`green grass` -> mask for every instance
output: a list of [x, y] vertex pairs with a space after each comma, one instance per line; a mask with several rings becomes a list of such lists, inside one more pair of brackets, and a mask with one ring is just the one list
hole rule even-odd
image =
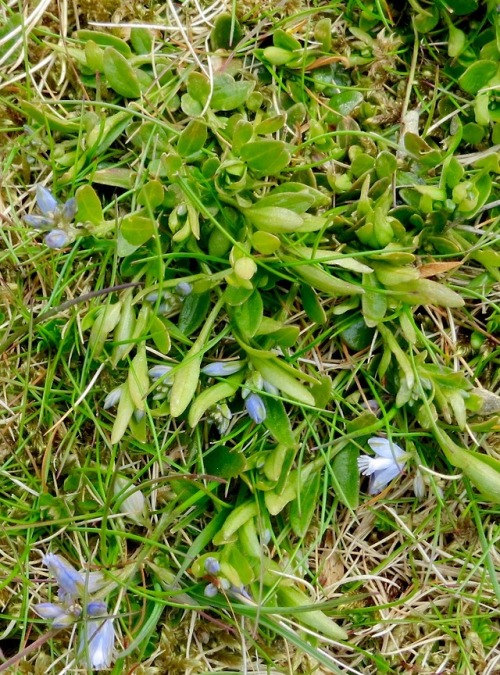
[[[401, 5], [379, 1], [247, 3], [78, 3], [58, 9], [43, 0], [23, 23], [17, 6], [0, 7], [0, 200], [1, 214], [0, 285], [0, 673], [92, 672], [78, 648], [78, 637], [89, 620], [87, 590], [64, 609], [75, 621], [62, 631], [35, 613], [38, 603], [57, 602], [57, 584], [41, 558], [48, 553], [61, 555], [79, 570], [103, 573], [103, 584], [92, 599], [106, 602], [116, 635], [110, 672], [170, 673], [496, 673], [500, 665], [498, 556], [500, 487], [499, 424], [499, 207], [498, 18], [494, 4], [457, 1]], [[399, 476], [373, 496], [356, 463], [374, 437], [386, 438], [406, 451]], [[242, 369], [226, 377], [211, 377], [199, 369], [220, 361], [241, 361]], [[38, 185], [48, 188], [60, 204], [55, 214], [46, 214]], [[64, 243], [57, 249], [43, 239], [51, 229], [63, 230]], [[43, 215], [53, 223], [37, 232], [28, 218]], [[162, 379], [147, 374], [157, 365], [172, 368]], [[105, 407], [106, 396], [119, 387], [121, 400]], [[206, 571], [206, 558], [216, 558], [220, 573]]]

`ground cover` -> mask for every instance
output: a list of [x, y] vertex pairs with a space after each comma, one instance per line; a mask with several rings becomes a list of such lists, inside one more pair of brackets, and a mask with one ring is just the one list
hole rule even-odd
[[0, 562], [0, 672], [229, 673], [494, 673], [500, 670], [498, 556], [500, 485], [498, 368], [499, 340], [500, 15], [496, 3], [473, 0], [241, 3], [41, 2], [2, 4], [0, 30], [1, 381]]

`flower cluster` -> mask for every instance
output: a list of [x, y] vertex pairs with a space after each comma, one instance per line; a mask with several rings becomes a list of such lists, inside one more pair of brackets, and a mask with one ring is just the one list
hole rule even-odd
[[161, 293], [154, 291], [148, 294], [144, 299], [151, 304], [155, 304], [159, 302], [156, 312], [161, 315], [169, 315], [173, 310], [178, 310], [187, 296], [191, 294], [192, 290], [192, 286], [187, 282], [179, 282], [173, 290], [162, 291]]
[[218, 593], [221, 590], [237, 597], [242, 597], [248, 600], [251, 599], [244, 586], [239, 587], [234, 585], [226, 578], [220, 575], [221, 567], [219, 561], [214, 557], [206, 557], [204, 564], [204, 569], [208, 576], [213, 579], [210, 583], [208, 583], [204, 590], [205, 597], [210, 598], [215, 597]]
[[80, 620], [80, 629], [78, 651], [78, 658], [84, 664], [95, 670], [102, 670], [110, 667], [113, 654], [115, 636], [112, 618], [107, 618], [107, 605], [104, 601], [90, 597], [105, 585], [101, 573], [94, 573], [78, 572], [64, 557], [53, 554], [48, 554], [43, 557], [43, 562], [55, 578], [59, 587], [57, 603], [48, 602], [35, 605], [33, 609], [42, 618], [51, 621], [52, 628], [65, 628]]
[[[253, 371], [247, 379], [246, 385], [242, 391], [242, 397], [244, 401], [245, 408], [249, 416], [256, 424], [260, 424], [266, 420], [267, 413], [263, 398], [256, 392], [262, 390], [274, 396], [279, 395], [279, 390], [264, 379], [257, 371]], [[245, 363], [242, 361], [228, 361], [226, 362], [215, 362], [208, 365], [201, 369], [201, 372], [212, 377], [225, 377], [236, 373], [244, 367]], [[223, 410], [216, 410], [212, 415], [216, 415], [215, 420], [220, 432], [223, 433], [227, 430], [231, 414], [226, 404]]]
[[369, 447], [375, 452], [376, 456], [372, 457], [367, 455], [363, 455], [358, 458], [358, 467], [362, 475], [370, 476], [368, 493], [373, 495], [377, 494], [397, 476], [402, 473], [408, 457], [407, 453], [401, 448], [387, 439], [375, 437], [368, 440]]
[[59, 203], [53, 195], [50, 190], [40, 185], [36, 189], [36, 200], [37, 206], [42, 215], [28, 215], [24, 217], [25, 223], [35, 229], [49, 232], [45, 237], [45, 242], [48, 247], [54, 249], [59, 249], [74, 241], [79, 231], [72, 224], [77, 211], [77, 206], [76, 199], [72, 198], [68, 200], [63, 204]]

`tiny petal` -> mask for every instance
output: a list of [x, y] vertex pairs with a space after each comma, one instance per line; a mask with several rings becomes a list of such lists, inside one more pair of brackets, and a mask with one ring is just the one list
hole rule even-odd
[[220, 563], [216, 558], [212, 557], [208, 557], [205, 561], [204, 566], [207, 573], [211, 575], [217, 575], [220, 571]]
[[120, 400], [122, 393], [123, 388], [120, 386], [108, 393], [104, 401], [103, 409], [106, 410], [117, 405]]
[[[109, 668], [112, 662], [115, 637], [113, 619], [107, 619], [103, 620], [89, 620], [83, 624], [80, 635], [80, 640], [78, 653], [82, 662], [89, 665], [95, 670], [101, 670]], [[89, 609], [92, 604], [101, 605], [104, 603], [90, 603], [87, 609]]]
[[370, 447], [378, 456], [392, 459], [395, 461], [404, 455], [405, 455], [405, 451], [401, 447], [385, 438], [374, 437], [367, 440]]
[[417, 470], [414, 477], [413, 482], [413, 489], [415, 496], [419, 499], [423, 499], [426, 494], [426, 486], [424, 478], [421, 472]]
[[39, 185], [36, 189], [36, 197], [37, 205], [43, 215], [51, 217], [57, 209], [58, 203], [51, 191], [43, 186]]
[[214, 584], [210, 583], [205, 587], [204, 591], [204, 595], [209, 598], [215, 597], [218, 593], [218, 589]]
[[264, 403], [262, 399], [258, 394], [254, 393], [250, 393], [245, 400], [245, 406], [249, 416], [257, 424], [262, 423], [266, 418], [267, 412]]
[[62, 248], [69, 243], [69, 237], [67, 233], [63, 230], [59, 229], [53, 229], [46, 235], [45, 240], [46, 245], [50, 248], [54, 249], [58, 249]]
[[146, 509], [146, 501], [142, 492], [130, 481], [122, 476], [118, 476], [115, 480], [114, 485], [114, 494], [118, 501], [118, 508], [119, 512], [124, 514], [138, 524], [144, 524]]
[[189, 295], [192, 291], [192, 285], [187, 282], [179, 282], [175, 288], [176, 293], [181, 296], [185, 297]]
[[87, 604], [86, 608], [88, 616], [94, 617], [105, 616], [107, 612], [107, 606], [105, 602], [101, 601], [92, 601]]
[[60, 605], [52, 603], [40, 603], [33, 606], [33, 610], [42, 618], [46, 620], [50, 620], [53, 628], [62, 628], [70, 625], [75, 622], [78, 617], [75, 613], [70, 612]]
[[142, 420], [145, 416], [145, 411], [143, 410], [136, 409], [135, 411], [134, 409], [133, 417], [136, 423], [137, 422], [138, 423], [142, 421]]
[[62, 215], [65, 222], [69, 223], [74, 219], [77, 212], [77, 202], [75, 198], [70, 198], [64, 203], [62, 210]]
[[[151, 379], [155, 381], [167, 375], [171, 372], [172, 368], [171, 366], [163, 365], [156, 365], [149, 369], [148, 373]], [[162, 381], [166, 384], [173, 384], [173, 379], [171, 382], [169, 377]]]
[[214, 376], [219, 377], [227, 376], [235, 373], [239, 371], [245, 364], [241, 361], [234, 361], [230, 362], [215, 362], [208, 365], [202, 368], [200, 371], [206, 375], [214, 377]]
[[406, 452], [397, 445], [386, 439], [375, 437], [368, 440], [371, 449], [376, 453], [375, 457], [363, 455], [358, 458], [358, 468], [363, 475], [370, 476], [369, 489], [369, 494], [377, 494], [390, 482], [403, 471], [405, 462], [407, 458]]
[[50, 229], [53, 225], [53, 221], [50, 219], [43, 216], [35, 215], [26, 215], [23, 219], [26, 224], [31, 227], [38, 230]]
[[53, 554], [46, 554], [43, 558], [43, 562], [55, 578], [60, 588], [60, 596], [69, 598], [74, 600], [81, 595], [85, 587], [85, 577], [73, 567], [66, 559], [59, 555]]

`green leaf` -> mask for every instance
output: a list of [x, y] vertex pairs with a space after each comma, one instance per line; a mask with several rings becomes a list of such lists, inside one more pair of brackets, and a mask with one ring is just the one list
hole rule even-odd
[[298, 537], [304, 537], [307, 533], [312, 519], [317, 506], [318, 497], [321, 484], [321, 472], [317, 471], [308, 477], [302, 485], [299, 478], [299, 487], [297, 499], [291, 503], [289, 520], [293, 531]]
[[468, 67], [466, 71], [461, 76], [458, 81], [461, 88], [468, 93], [472, 95], [477, 94], [479, 90], [486, 86], [496, 73], [499, 65], [496, 62], [488, 60], [478, 60]]
[[146, 27], [135, 26], [131, 28], [130, 41], [136, 54], [141, 55], [146, 55], [151, 53], [154, 44], [152, 32]]
[[233, 509], [226, 519], [219, 533], [214, 537], [213, 541], [214, 545], [221, 545], [231, 540], [232, 537], [243, 524], [248, 520], [254, 517], [258, 514], [258, 507], [255, 501], [249, 501]]
[[111, 443], [115, 444], [119, 442], [123, 436], [128, 426], [134, 411], [134, 405], [126, 382], [122, 387], [122, 392], [118, 406], [116, 416], [111, 435]]
[[225, 445], [218, 445], [207, 453], [204, 457], [204, 468], [205, 472], [211, 475], [226, 479], [237, 478], [245, 469], [247, 464], [245, 457], [241, 452], [229, 451]]
[[298, 214], [305, 213], [315, 202], [314, 196], [306, 191], [300, 192], [274, 192], [262, 198], [257, 202], [256, 207], [258, 209], [270, 207], [278, 207], [293, 211]]
[[110, 47], [128, 59], [132, 54], [130, 47], [125, 41], [111, 34], [92, 30], [82, 29], [75, 32], [76, 38], [85, 43], [91, 41], [103, 48]]
[[[299, 610], [303, 607], [303, 611], [297, 611], [295, 616], [299, 622], [313, 629], [334, 640], [347, 640], [347, 633], [340, 627], [322, 611], [314, 608], [315, 602], [304, 593], [293, 587], [281, 585], [276, 590], [278, 604], [288, 607], [295, 607]], [[311, 608], [306, 610], [306, 607]]]
[[235, 307], [231, 313], [239, 330], [245, 339], [254, 337], [257, 333], [261, 323], [263, 315], [263, 303], [261, 295], [258, 291], [254, 291], [244, 303]]
[[222, 400], [232, 397], [236, 392], [242, 380], [243, 372], [216, 384], [202, 391], [193, 402], [190, 408], [188, 416], [188, 423], [194, 429], [207, 410], [218, 404]]
[[143, 411], [145, 407], [145, 400], [148, 392], [149, 384], [148, 366], [147, 361], [145, 347], [141, 346], [136, 355], [131, 362], [127, 382], [128, 387], [131, 399], [136, 409]]
[[142, 186], [137, 198], [138, 204], [145, 206], [151, 209], [154, 209], [158, 207], [162, 204], [164, 197], [164, 189], [162, 183], [158, 180], [150, 180]]
[[246, 217], [258, 230], [270, 233], [292, 232], [297, 230], [304, 222], [303, 217], [291, 210], [285, 208], [273, 206], [261, 207], [257, 206], [243, 210]]
[[172, 417], [178, 417], [184, 412], [192, 400], [197, 389], [203, 352], [197, 348], [195, 352], [190, 351], [176, 370], [170, 396], [170, 409]]
[[264, 379], [276, 387], [285, 394], [307, 405], [315, 406], [314, 398], [307, 388], [303, 385], [294, 377], [292, 368], [284, 369], [275, 358], [265, 359], [261, 359], [251, 356], [251, 360], [256, 370], [258, 370]]
[[93, 188], [89, 185], [85, 185], [77, 189], [76, 193], [77, 207], [77, 213], [75, 219], [77, 223], [84, 223], [89, 222], [95, 225], [100, 225], [104, 219], [101, 203], [97, 194]]
[[209, 98], [211, 89], [209, 80], [203, 73], [193, 72], [189, 76], [187, 82], [187, 92], [190, 97], [200, 105], [200, 111], [205, 105]]
[[327, 322], [327, 316], [319, 299], [314, 289], [305, 284], [301, 284], [300, 292], [303, 308], [310, 320], [320, 325], [325, 325]]
[[117, 93], [126, 98], [139, 98], [141, 93], [139, 82], [134, 70], [127, 60], [122, 54], [112, 47], [106, 47], [104, 54], [104, 72], [109, 85]]
[[282, 401], [269, 395], [266, 399], [266, 405], [267, 415], [264, 424], [276, 441], [280, 444], [287, 447], [293, 447], [297, 443], [291, 427], [290, 419], [286, 412]]
[[239, 23], [234, 15], [225, 13], [217, 15], [210, 37], [211, 44], [213, 52], [219, 49], [229, 50], [234, 48], [241, 39], [243, 34]]
[[103, 350], [105, 342], [108, 336], [115, 328], [119, 322], [122, 306], [121, 301], [113, 304], [108, 304], [100, 310], [92, 328], [88, 343], [92, 353], [92, 358], [98, 358]]
[[213, 111], [230, 111], [243, 105], [255, 87], [255, 82], [237, 81], [228, 73], [218, 73], [214, 76], [213, 83], [213, 91], [210, 106]]
[[334, 456], [332, 462], [333, 486], [341, 502], [354, 511], [358, 507], [359, 501], [359, 488], [360, 482], [357, 461], [358, 453], [357, 448], [354, 444], [350, 444]]
[[179, 137], [177, 144], [177, 150], [182, 157], [190, 157], [196, 154], [202, 150], [207, 139], [207, 129], [206, 124], [198, 120], [192, 120], [182, 132]]
[[279, 174], [290, 162], [291, 157], [286, 145], [283, 141], [273, 140], [263, 140], [249, 143], [241, 149], [240, 156], [247, 164], [250, 169], [263, 176]]
[[362, 294], [365, 292], [362, 287], [342, 280], [335, 277], [325, 271], [317, 265], [309, 264], [292, 264], [300, 261], [287, 257], [282, 258], [290, 265], [289, 270], [301, 279], [317, 290], [322, 291], [332, 296]]
[[179, 316], [178, 327], [183, 334], [188, 337], [198, 329], [205, 320], [210, 306], [210, 292], [200, 293], [193, 292], [184, 299], [183, 305]]
[[436, 305], [444, 307], [456, 308], [463, 307], [465, 303], [463, 297], [443, 284], [427, 279], [420, 279], [403, 284], [399, 287], [395, 286], [391, 288], [391, 293], [397, 297], [402, 301], [414, 305]]
[[149, 240], [156, 232], [156, 225], [153, 220], [138, 213], [132, 213], [127, 215], [122, 219], [120, 231], [125, 240], [130, 244], [134, 246], [140, 246]]
[[169, 332], [167, 328], [160, 317], [154, 315], [151, 319], [149, 333], [157, 349], [163, 354], [168, 354], [171, 347], [171, 341]]
[[330, 123], [335, 123], [343, 117], [350, 115], [352, 111], [362, 103], [365, 98], [361, 92], [354, 90], [346, 90], [336, 94], [330, 98], [328, 105], [327, 121]]

